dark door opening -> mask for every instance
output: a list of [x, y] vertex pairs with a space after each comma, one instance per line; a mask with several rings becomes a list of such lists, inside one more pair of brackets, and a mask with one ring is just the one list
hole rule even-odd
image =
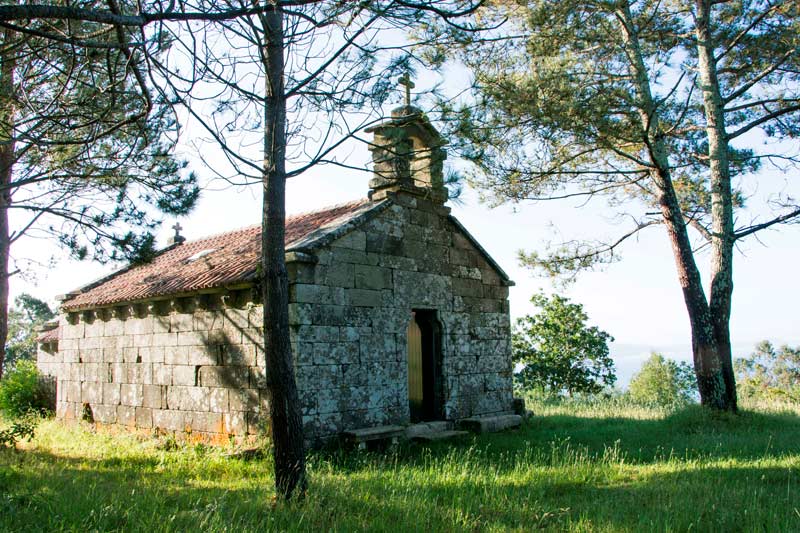
[[408, 382], [410, 417], [412, 422], [440, 420], [444, 418], [444, 405], [442, 381], [442, 356], [441, 327], [435, 310], [412, 310], [412, 318], [407, 329], [408, 349]]

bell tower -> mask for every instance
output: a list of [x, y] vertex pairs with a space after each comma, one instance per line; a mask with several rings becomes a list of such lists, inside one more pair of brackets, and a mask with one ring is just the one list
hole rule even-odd
[[414, 86], [407, 74], [398, 81], [406, 89], [406, 104], [392, 111], [390, 119], [367, 129], [366, 132], [374, 134], [374, 139], [370, 149], [372, 153], [374, 177], [369, 181], [371, 199], [378, 200], [386, 197], [387, 192], [401, 191], [426, 198], [436, 203], [444, 204], [448, 198], [448, 192], [444, 185], [443, 172], [443, 163], [446, 157], [446, 152], [443, 147], [446, 143], [421, 110], [410, 104], [410, 90]]

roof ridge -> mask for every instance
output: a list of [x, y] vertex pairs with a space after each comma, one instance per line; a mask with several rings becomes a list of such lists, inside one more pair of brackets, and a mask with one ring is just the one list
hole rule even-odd
[[362, 197], [362, 198], [345, 202], [338, 203], [308, 211], [305, 211], [287, 216], [287, 220], [292, 218], [316, 214], [337, 209], [354, 206], [360, 204], [365, 204], [372, 201], [366, 197]]
[[[156, 251], [156, 254], [160, 254], [172, 248], [183, 247], [188, 245], [195, 244], [225, 236], [237, 233], [249, 231], [255, 229], [261, 229], [261, 223], [258, 223], [210, 234], [200, 238], [182, 242], [178, 245], [172, 244]], [[286, 222], [287, 224], [293, 219], [322, 213], [369, 202], [369, 198], [360, 198], [362, 199], [348, 201], [323, 207], [308, 211], [301, 212], [286, 216]]]

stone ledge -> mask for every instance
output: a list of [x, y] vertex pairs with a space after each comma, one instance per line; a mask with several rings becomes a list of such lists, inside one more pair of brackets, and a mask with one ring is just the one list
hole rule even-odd
[[448, 430], [444, 431], [434, 431], [426, 433], [421, 433], [413, 437], [412, 440], [423, 442], [431, 442], [463, 437], [471, 434], [467, 431], [453, 430]]
[[405, 428], [405, 437], [410, 440], [426, 435], [437, 432], [445, 432], [453, 429], [453, 423], [449, 421], [432, 421], [428, 422], [422, 422], [413, 424]]
[[345, 439], [355, 443], [360, 443], [377, 440], [383, 440], [396, 439], [404, 434], [405, 428], [401, 426], [390, 425], [381, 426], [352, 430], [344, 431], [343, 435]]
[[488, 416], [467, 418], [459, 421], [459, 427], [476, 433], [497, 432], [502, 431], [506, 429], [520, 427], [522, 420], [522, 416], [510, 414], [508, 415]]

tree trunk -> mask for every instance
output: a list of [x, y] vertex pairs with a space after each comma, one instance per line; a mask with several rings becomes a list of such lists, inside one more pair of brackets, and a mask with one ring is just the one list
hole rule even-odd
[[288, 322], [288, 275], [285, 263], [285, 206], [286, 102], [284, 84], [284, 44], [282, 15], [278, 10], [262, 15], [267, 42], [264, 57], [266, 72], [265, 131], [265, 156], [263, 186], [262, 251], [264, 319], [267, 384], [270, 398], [271, 427], [274, 451], [275, 483], [278, 495], [289, 500], [297, 490], [302, 495], [306, 488], [304, 439], [301, 414], [295, 378]]
[[649, 171], [658, 190], [658, 202], [670, 241], [687, 312], [690, 320], [694, 366], [702, 404], [719, 409], [727, 409], [729, 404], [725, 383], [724, 374], [712, 312], [705, 295], [700, 274], [695, 261], [684, 218], [671, 179], [671, 170], [666, 146], [661, 135], [658, 110], [650, 88], [650, 82], [639, 45], [638, 37], [627, 2], [618, 14], [628, 57], [631, 65], [631, 73], [640, 100], [639, 107], [643, 133], [653, 167]]
[[702, 404], [719, 409], [728, 409], [723, 367], [719, 354], [719, 348], [714, 328], [713, 317], [702, 286], [700, 274], [693, 256], [691, 244], [681, 210], [668, 172], [664, 172], [655, 180], [659, 188], [658, 200], [672, 248], [691, 328], [693, 360], [698, 387]]
[[14, 79], [15, 59], [13, 55], [13, 50], [6, 46], [13, 37], [13, 32], [7, 29], [2, 32], [2, 45], [8, 52], [4, 55], [0, 54], [0, 379], [2, 379], [6, 353], [6, 344], [8, 332], [10, 234], [8, 216], [8, 210], [11, 203], [11, 185], [15, 146], [14, 141]]
[[729, 326], [732, 300], [733, 284], [732, 268], [734, 235], [732, 190], [728, 154], [728, 142], [725, 123], [724, 107], [717, 75], [713, 41], [709, 27], [711, 6], [707, 0], [698, 0], [695, 24], [698, 55], [699, 76], [703, 97], [708, 143], [711, 187], [712, 247], [710, 308], [725, 385], [726, 409], [737, 411], [736, 385], [733, 369]]

